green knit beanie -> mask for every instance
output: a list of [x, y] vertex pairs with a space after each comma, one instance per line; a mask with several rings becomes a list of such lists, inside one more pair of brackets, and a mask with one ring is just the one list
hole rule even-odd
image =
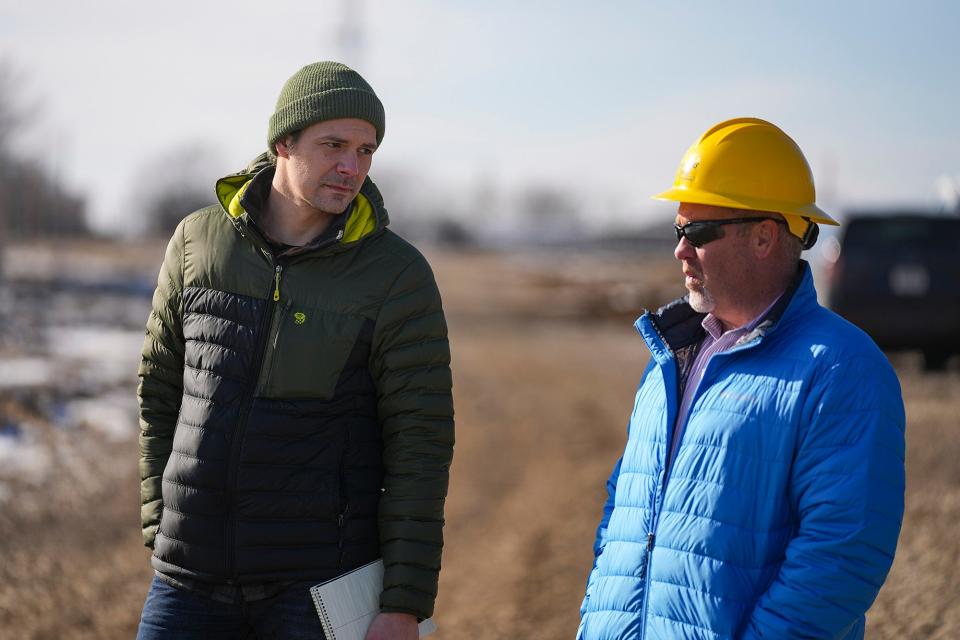
[[371, 123], [376, 129], [377, 141], [379, 145], [384, 135], [385, 119], [383, 106], [371, 87], [357, 72], [338, 62], [322, 61], [305, 66], [292, 76], [285, 84], [277, 101], [275, 112], [270, 118], [268, 134], [268, 148], [273, 154], [276, 141], [291, 133], [301, 130], [316, 122], [341, 118], [358, 118]]

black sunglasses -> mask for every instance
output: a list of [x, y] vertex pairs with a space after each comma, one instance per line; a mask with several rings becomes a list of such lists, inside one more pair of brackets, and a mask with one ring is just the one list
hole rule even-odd
[[699, 248], [710, 242], [724, 237], [722, 226], [733, 224], [755, 223], [766, 220], [772, 220], [779, 224], [786, 224], [785, 221], [770, 217], [757, 217], [753, 218], [738, 218], [715, 220], [709, 220], [690, 222], [682, 226], [674, 225], [678, 242], [685, 237], [692, 246]]

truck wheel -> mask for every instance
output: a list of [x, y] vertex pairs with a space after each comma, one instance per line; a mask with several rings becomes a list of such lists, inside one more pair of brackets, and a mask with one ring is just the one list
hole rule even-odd
[[923, 367], [924, 371], [937, 372], [945, 370], [950, 353], [939, 350], [928, 349], [923, 351]]

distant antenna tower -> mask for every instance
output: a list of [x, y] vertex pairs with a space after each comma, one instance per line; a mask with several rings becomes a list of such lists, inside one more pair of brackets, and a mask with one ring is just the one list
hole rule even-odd
[[960, 214], [960, 174], [953, 176], [945, 174], [938, 177], [936, 184], [939, 197], [944, 207], [948, 211]]
[[362, 68], [364, 47], [364, 9], [362, 0], [341, 0], [340, 21], [337, 30], [336, 39], [341, 59], [345, 64], [359, 70]]

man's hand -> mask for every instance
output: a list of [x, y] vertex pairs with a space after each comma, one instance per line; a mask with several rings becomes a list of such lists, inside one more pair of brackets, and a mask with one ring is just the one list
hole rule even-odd
[[384, 612], [377, 615], [366, 634], [365, 640], [416, 640], [419, 636], [417, 619], [413, 614]]

